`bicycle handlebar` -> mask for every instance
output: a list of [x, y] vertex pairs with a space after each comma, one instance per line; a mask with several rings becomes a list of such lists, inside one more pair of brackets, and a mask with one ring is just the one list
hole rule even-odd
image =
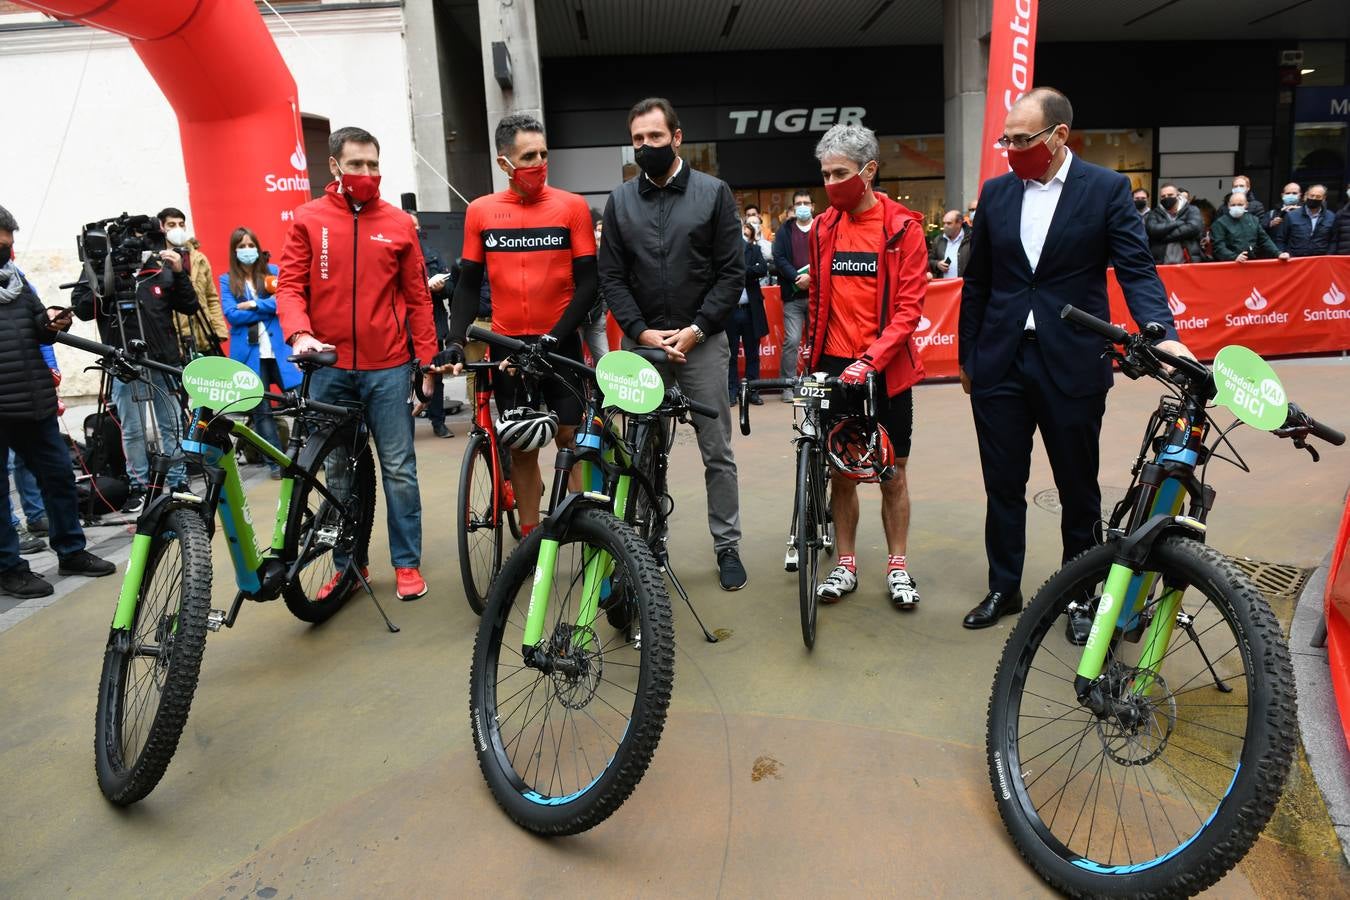
[[[741, 380], [739, 398], [740, 408], [740, 430], [745, 437], [751, 434], [749, 415], [748, 395], [750, 390], [771, 389], [795, 390], [806, 381], [815, 379], [811, 374], [792, 378]], [[851, 385], [834, 376], [827, 378], [825, 384], [843, 387], [862, 387], [865, 391], [865, 415], [875, 416], [878, 378], [877, 372], [869, 371], [864, 385]]]
[[[508, 351], [512, 354], [537, 352], [539, 345], [504, 336], [474, 325], [469, 327], [466, 337], [470, 340], [477, 340]], [[570, 370], [594, 381], [595, 370], [581, 362], [549, 351], [543, 351], [549, 363], [556, 367]]]
[[1285, 425], [1275, 433], [1301, 430], [1334, 446], [1342, 446], [1346, 440], [1346, 435], [1336, 429], [1317, 421], [1302, 410], [1297, 404], [1290, 402], [1288, 415]]
[[[712, 419], [716, 419], [720, 417], [720, 411], [715, 408], [680, 393], [678, 398], [680, 402], [691, 411], [706, 418]], [[666, 396], [670, 396], [669, 390]]]
[[182, 370], [115, 347], [64, 332], [54, 332], [54, 341], [85, 351], [104, 359], [111, 359], [126, 366], [137, 367], [142, 366], [176, 376], [181, 376]]

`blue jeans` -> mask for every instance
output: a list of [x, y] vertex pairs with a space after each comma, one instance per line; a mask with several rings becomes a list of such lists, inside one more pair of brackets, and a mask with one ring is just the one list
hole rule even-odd
[[169, 485], [185, 484], [188, 479], [181, 448], [181, 439], [183, 412], [175, 393], [176, 387], [167, 374], [152, 370], [148, 377], [159, 390], [153, 390], [143, 382], [124, 383], [119, 380], [113, 380], [112, 399], [116, 406], [122, 433], [122, 442], [132, 488], [145, 487], [149, 479], [149, 464], [144, 417], [146, 399], [152, 397], [154, 421], [158, 427], [160, 452], [175, 459], [168, 472]]
[[[11, 448], [35, 477], [45, 501], [49, 525], [49, 543], [61, 558], [85, 550], [86, 540], [79, 521], [76, 489], [69, 451], [62, 439], [56, 416], [36, 422], [0, 422], [0, 458], [8, 458]], [[11, 515], [0, 516], [0, 573], [20, 568], [27, 569], [27, 563], [20, 557], [17, 533], [11, 522]], [[2, 466], [4, 504], [9, 505], [9, 481], [8, 466]]]
[[[30, 524], [45, 517], [45, 510], [42, 496], [35, 477], [19, 456], [11, 451], [9, 455], [9, 471], [18, 491], [25, 520]], [[9, 517], [13, 526], [17, 528], [19, 524], [18, 516], [10, 507]], [[8, 503], [8, 491], [6, 491], [6, 502]]]
[[349, 370], [333, 368], [322, 368], [313, 373], [309, 392], [314, 399], [328, 403], [359, 401], [365, 405], [365, 422], [375, 445], [386, 502], [386, 516], [392, 565], [397, 568], [415, 568], [420, 566], [422, 535], [422, 513], [412, 429], [407, 402], [411, 383], [408, 364], [380, 370]]

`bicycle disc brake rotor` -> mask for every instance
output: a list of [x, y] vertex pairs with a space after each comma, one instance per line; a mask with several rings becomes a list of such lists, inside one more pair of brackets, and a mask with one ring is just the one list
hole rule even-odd
[[[1111, 711], [1096, 722], [1096, 730], [1105, 754], [1122, 766], [1144, 766], [1156, 760], [1165, 749], [1176, 725], [1176, 702], [1162, 675], [1146, 670], [1121, 666], [1109, 676], [1111, 685]], [[1135, 692], [1135, 685], [1146, 679], [1150, 687], [1142, 693]]]
[[591, 628], [560, 622], [555, 631], [550, 650], [560, 661], [565, 660], [572, 665], [555, 665], [551, 674], [555, 694], [562, 705], [570, 709], [579, 710], [585, 708], [595, 695], [603, 674], [603, 657], [600, 650], [601, 643], [597, 634]]

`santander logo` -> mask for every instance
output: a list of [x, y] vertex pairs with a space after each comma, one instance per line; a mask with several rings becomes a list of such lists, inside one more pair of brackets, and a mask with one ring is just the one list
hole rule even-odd
[[921, 333], [927, 331], [931, 326], [931, 321], [926, 317], [921, 315], [921, 317], [915, 328], [915, 333]]
[[1169, 309], [1174, 316], [1184, 315], [1188, 308], [1175, 292], [1171, 292], [1168, 302]]
[[306, 171], [307, 167], [307, 159], [302, 145], [298, 141], [295, 150], [290, 157], [290, 162], [293, 168], [299, 171]]
[[489, 249], [495, 248], [498, 244], [497, 238], [493, 234], [489, 234], [484, 242], [484, 246]]
[[1269, 305], [1269, 301], [1254, 287], [1244, 302], [1245, 307], [1253, 311], [1259, 311], [1264, 309]]
[[1335, 282], [1331, 282], [1329, 291], [1323, 294], [1322, 298], [1322, 302], [1329, 306], [1338, 306], [1344, 303], [1346, 299], [1346, 294], [1337, 286]]

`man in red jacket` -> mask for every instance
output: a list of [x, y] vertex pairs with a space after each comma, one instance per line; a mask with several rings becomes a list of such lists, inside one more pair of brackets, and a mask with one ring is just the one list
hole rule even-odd
[[[280, 258], [276, 308], [284, 331], [294, 353], [333, 349], [338, 353], [337, 365], [316, 371], [311, 382], [311, 396], [323, 402], [361, 401], [365, 407], [365, 418], [378, 454], [386, 500], [386, 514], [397, 595], [402, 600], [414, 600], [428, 591], [420, 572], [421, 540], [421, 505], [408, 405], [410, 344], [418, 358], [429, 364], [438, 349], [422, 254], [412, 220], [405, 212], [379, 199], [379, 144], [372, 134], [358, 128], [342, 128], [329, 137], [329, 167], [336, 180], [328, 185], [324, 196], [298, 208]], [[319, 594], [325, 596], [344, 582], [342, 571]], [[434, 390], [434, 378], [424, 376], [425, 392]]]
[[[920, 600], [915, 583], [905, 567], [910, 508], [906, 475], [912, 428], [912, 386], [924, 376], [913, 334], [922, 316], [928, 258], [921, 215], [873, 190], [880, 154], [875, 134], [865, 126], [840, 124], [827, 131], [815, 148], [831, 208], [814, 220], [810, 237], [810, 288], [806, 331], [801, 344], [799, 372], [823, 371], [850, 384], [864, 384], [870, 372], [878, 374], [875, 418], [893, 446], [893, 475], [888, 465], [881, 474], [882, 521], [889, 549], [887, 584], [892, 603], [900, 610], [913, 609]], [[822, 602], [834, 603], [857, 588], [855, 542], [858, 519], [857, 478], [835, 470], [832, 479], [832, 507], [840, 563], [816, 591]]]

